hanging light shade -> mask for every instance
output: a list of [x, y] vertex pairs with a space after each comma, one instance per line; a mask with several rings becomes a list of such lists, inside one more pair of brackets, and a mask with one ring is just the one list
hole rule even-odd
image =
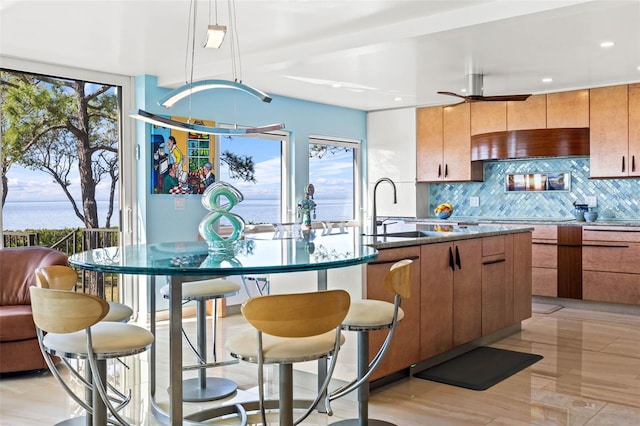
[[209, 25], [208, 28], [205, 40], [203, 44], [203, 48], [209, 48], [218, 49], [221, 45], [223, 41], [226, 34], [227, 27], [222, 25]]
[[218, 80], [205, 80], [192, 82], [184, 85], [172, 91], [164, 97], [159, 100], [158, 104], [166, 108], [171, 108], [179, 101], [195, 93], [206, 90], [217, 89], [223, 89], [223, 88], [239, 90], [249, 94], [264, 102], [269, 103], [273, 100], [265, 93], [252, 87], [239, 82], [227, 80]]
[[258, 127], [254, 127], [240, 128], [236, 127], [228, 128], [204, 126], [204, 125], [179, 121], [163, 116], [147, 112], [141, 109], [135, 110], [128, 115], [132, 118], [159, 126], [175, 130], [205, 134], [218, 135], [233, 135], [252, 134], [280, 130], [285, 128], [283, 123], [272, 124]]

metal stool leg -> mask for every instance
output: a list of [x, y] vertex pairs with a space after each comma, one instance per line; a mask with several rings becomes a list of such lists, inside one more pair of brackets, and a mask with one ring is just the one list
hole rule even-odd
[[[197, 300], [197, 307], [196, 329], [197, 339], [197, 343], [201, 366], [198, 370], [198, 378], [187, 379], [183, 381], [183, 400], [186, 402], [195, 402], [210, 401], [224, 398], [232, 394], [236, 391], [237, 387], [236, 383], [228, 379], [213, 377], [207, 377], [206, 373], [207, 361], [207, 353], [206, 342], [207, 338], [206, 329], [206, 300]], [[216, 349], [215, 345], [217, 334], [217, 300], [213, 299], [214, 306], [213, 331], [213, 351], [214, 361], [216, 361]]]
[[[358, 412], [358, 419], [346, 419], [331, 424], [331, 425], [350, 426], [395, 426], [394, 424], [386, 421], [375, 419], [369, 419], [368, 409], [369, 397], [369, 386], [368, 382], [364, 382], [357, 388]], [[369, 331], [359, 331], [357, 334], [357, 376], [359, 380], [367, 374], [369, 366]]]

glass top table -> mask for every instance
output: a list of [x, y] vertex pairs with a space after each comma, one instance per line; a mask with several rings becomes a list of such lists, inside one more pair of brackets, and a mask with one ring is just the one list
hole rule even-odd
[[[155, 378], [151, 382], [152, 409], [157, 418], [168, 424], [183, 425], [182, 388], [182, 347], [181, 336], [182, 314], [182, 282], [220, 276], [283, 273], [305, 271], [318, 271], [318, 291], [327, 288], [327, 270], [366, 263], [376, 259], [378, 251], [364, 242], [360, 228], [350, 228], [329, 230], [330, 233], [320, 232], [292, 235], [272, 232], [253, 234], [235, 243], [232, 253], [219, 254], [209, 252], [207, 243], [202, 241], [160, 243], [101, 248], [70, 255], [69, 262], [74, 267], [89, 271], [150, 276], [155, 284], [155, 276], [170, 276], [169, 319], [169, 372], [170, 392], [168, 413], [155, 404]], [[155, 300], [151, 307], [151, 331], [155, 333]], [[150, 364], [155, 365], [155, 348], [152, 348]], [[156, 374], [152, 366], [152, 378]]]

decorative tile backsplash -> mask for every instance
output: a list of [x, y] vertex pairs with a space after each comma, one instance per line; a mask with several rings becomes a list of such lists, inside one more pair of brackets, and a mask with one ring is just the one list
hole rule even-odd
[[[589, 179], [590, 164], [589, 158], [573, 157], [574, 158], [532, 159], [517, 161], [506, 161], [484, 162], [485, 182], [438, 184], [429, 184], [429, 212], [433, 212], [434, 207], [443, 202], [448, 202], [454, 205], [454, 216], [472, 216], [551, 219], [573, 218], [573, 202], [584, 203], [587, 196], [595, 196], [597, 200], [597, 210], [602, 219], [612, 219], [640, 220], [640, 179]], [[569, 172], [571, 176], [570, 191], [556, 192], [552, 191], [536, 192], [505, 192], [505, 175], [510, 174], [544, 173], [546, 172]], [[479, 197], [479, 207], [470, 207], [470, 197]]]

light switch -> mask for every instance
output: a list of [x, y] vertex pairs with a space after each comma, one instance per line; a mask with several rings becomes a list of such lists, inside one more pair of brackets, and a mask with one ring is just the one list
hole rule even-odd
[[479, 207], [479, 197], [477, 196], [473, 196], [471, 197], [470, 198], [470, 206], [473, 207]]
[[175, 197], [174, 202], [175, 210], [184, 210], [186, 202], [184, 197]]

